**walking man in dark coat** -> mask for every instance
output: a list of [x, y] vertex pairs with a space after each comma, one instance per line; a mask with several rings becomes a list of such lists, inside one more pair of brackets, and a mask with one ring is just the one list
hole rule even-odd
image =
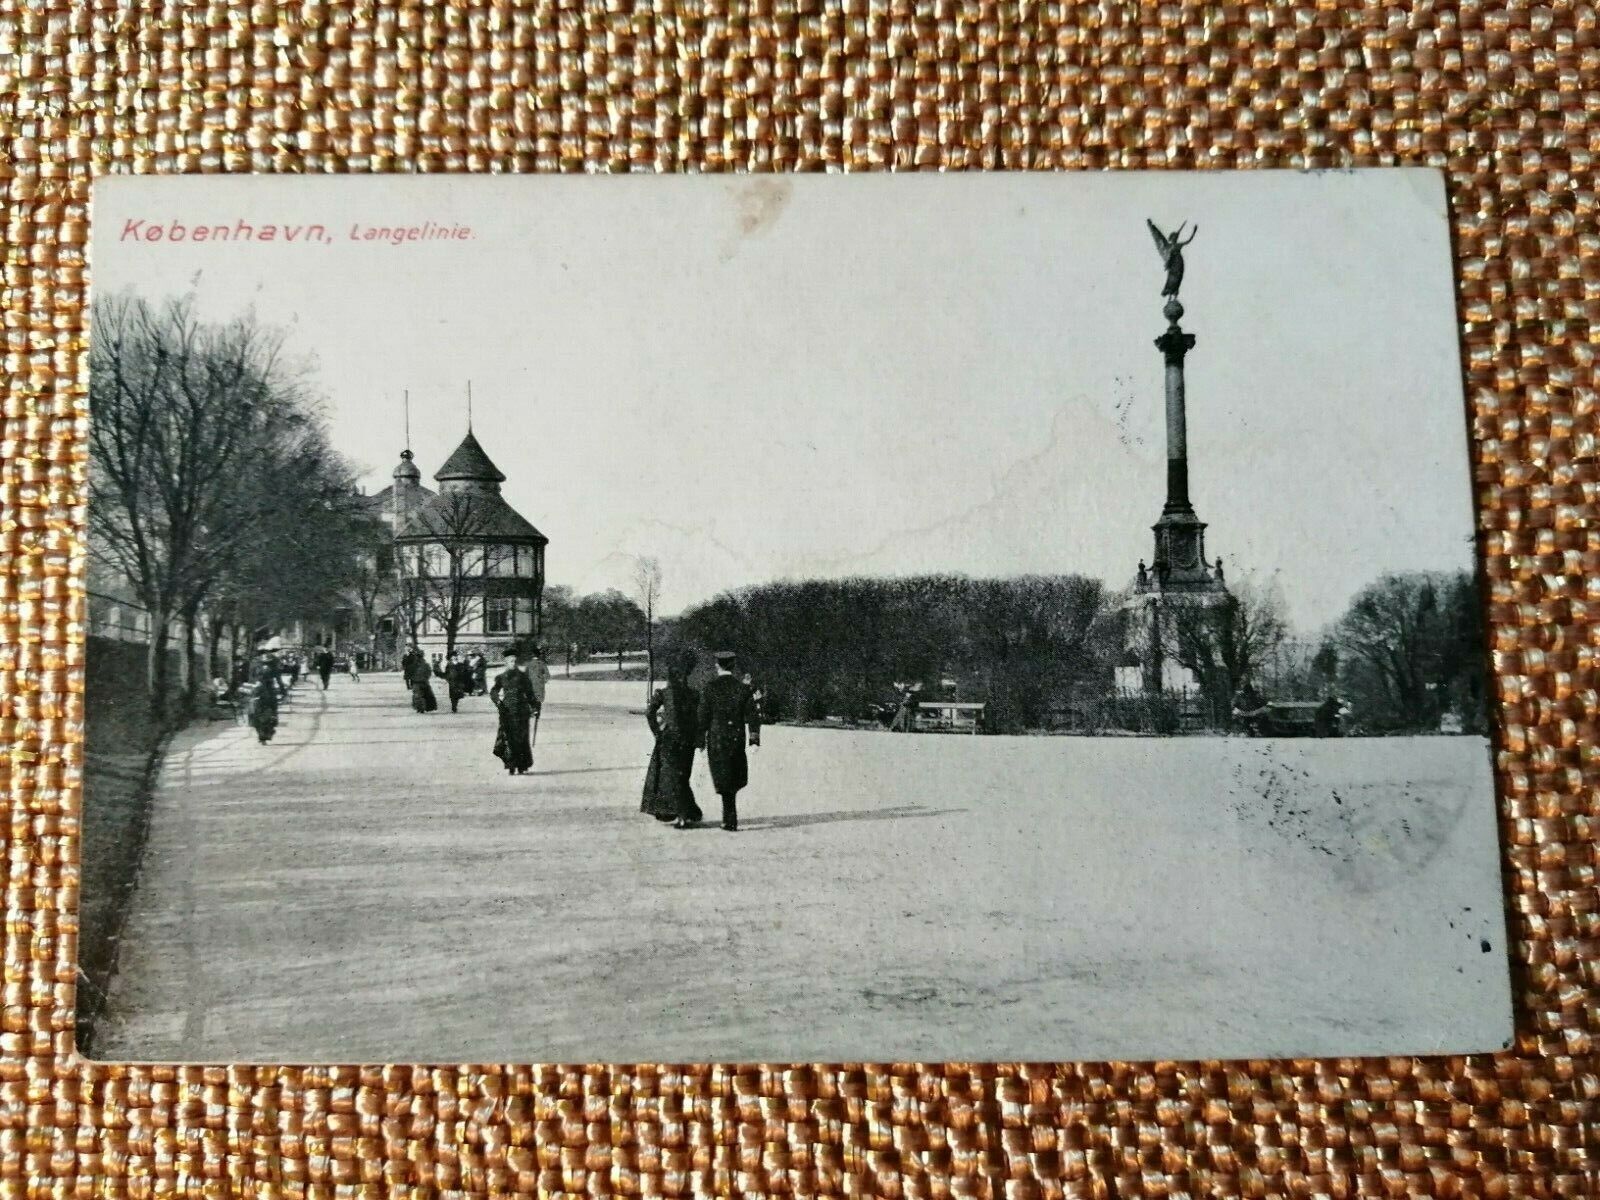
[[443, 670], [436, 670], [438, 674], [447, 684], [451, 713], [457, 712], [460, 699], [470, 694], [473, 690], [472, 669], [457, 651], [451, 651]]
[[699, 714], [700, 744], [706, 750], [714, 787], [722, 802], [722, 829], [737, 832], [737, 793], [748, 784], [748, 765], [746, 747], [760, 746], [760, 722], [751, 688], [735, 675], [736, 655], [731, 651], [720, 651], [715, 655], [716, 675], [702, 691]]
[[333, 654], [327, 646], [320, 646], [316, 652], [314, 660], [317, 673], [320, 679], [322, 691], [328, 689], [333, 666]]

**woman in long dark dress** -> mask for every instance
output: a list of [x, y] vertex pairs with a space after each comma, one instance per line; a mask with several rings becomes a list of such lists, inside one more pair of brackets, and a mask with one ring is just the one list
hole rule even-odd
[[271, 655], [261, 654], [251, 674], [254, 690], [248, 705], [248, 719], [261, 744], [267, 744], [274, 735], [278, 724], [278, 704], [279, 664]]
[[690, 828], [703, 819], [690, 784], [697, 739], [698, 694], [687, 682], [695, 664], [693, 653], [685, 652], [668, 667], [667, 683], [652, 696], [646, 714], [655, 742], [644, 785], [641, 811], [680, 829]]
[[407, 678], [412, 694], [412, 708], [419, 713], [430, 713], [436, 710], [438, 706], [431, 684], [432, 669], [426, 657], [419, 653], [413, 657], [407, 672]]
[[538, 707], [532, 684], [526, 672], [521, 669], [515, 649], [505, 651], [506, 668], [496, 676], [489, 693], [499, 712], [498, 730], [493, 752], [503, 763], [509, 774], [525, 774], [532, 766], [532, 748], [529, 733], [529, 724]]

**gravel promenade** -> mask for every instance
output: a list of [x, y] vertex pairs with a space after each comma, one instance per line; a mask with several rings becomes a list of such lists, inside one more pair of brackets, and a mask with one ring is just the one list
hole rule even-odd
[[[298, 687], [275, 742], [262, 748], [247, 729], [220, 723], [188, 730], [171, 747], [154, 802], [150, 845], [94, 1055], [106, 1059], [313, 1062], [1035, 1060], [1413, 1052], [1492, 1047], [1510, 1032], [1499, 871], [1487, 744], [1478, 738], [1293, 741], [957, 737], [772, 727], [754, 756], [738, 832], [673, 832], [637, 812], [649, 742], [642, 685], [554, 680], [530, 777], [508, 778], [490, 753], [495, 717], [486, 697], [424, 717], [413, 713], [394, 675]], [[695, 786], [709, 817], [717, 808], [701, 761]]]

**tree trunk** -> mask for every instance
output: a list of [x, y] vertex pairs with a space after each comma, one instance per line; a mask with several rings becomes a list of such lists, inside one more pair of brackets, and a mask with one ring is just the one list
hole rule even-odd
[[179, 696], [181, 703], [181, 716], [185, 719], [194, 714], [197, 694], [197, 659], [195, 647], [199, 634], [199, 615], [193, 608], [182, 614], [182, 644], [180, 657], [181, 685]]
[[207, 630], [206, 669], [207, 679], [229, 673], [219, 669], [218, 662], [218, 654], [220, 646], [223, 624], [220, 618], [213, 618], [208, 621]]
[[170, 670], [167, 656], [169, 618], [166, 613], [153, 611], [149, 613], [151, 623], [147, 648], [147, 699], [151, 718], [159, 728], [165, 728], [170, 718]]
[[653, 641], [653, 619], [650, 611], [647, 611], [646, 630], [647, 665], [647, 680], [646, 703], [654, 693], [654, 664]]

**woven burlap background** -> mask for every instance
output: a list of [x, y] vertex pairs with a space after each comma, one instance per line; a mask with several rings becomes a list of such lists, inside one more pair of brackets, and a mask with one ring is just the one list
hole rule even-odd
[[[0, 1196], [306, 1196], [461, 1193], [898, 1195], [1016, 1200], [1121, 1195], [1600, 1196], [1596, 967], [1597, 675], [1600, 591], [1594, 362], [1600, 307], [1595, 158], [1600, 151], [1600, 34], [1593, 5], [1186, 4], [754, 0], [723, 11], [666, 0], [655, 13], [619, 0], [203, 4], [0, 0], [0, 184], [4, 190], [3, 644], [0, 683], [8, 750], [3, 1008], [0, 1012]], [[1518, 1010], [1517, 1050], [1492, 1057], [1368, 1061], [1055, 1065], [884, 1064], [788, 1067], [102, 1068], [72, 1058], [83, 607], [73, 548], [82, 522], [86, 203], [90, 178], [108, 172], [1239, 168], [1432, 164], [1448, 169], [1459, 267], [1459, 299], [1498, 679], [1503, 829]]]

